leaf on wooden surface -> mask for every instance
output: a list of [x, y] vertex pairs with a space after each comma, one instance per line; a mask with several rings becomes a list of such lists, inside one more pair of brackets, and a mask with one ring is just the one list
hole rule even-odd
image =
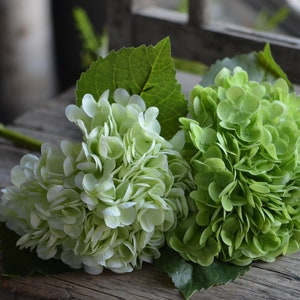
[[83, 73], [78, 81], [76, 90], [77, 104], [81, 106], [81, 101], [84, 94], [88, 93], [93, 95], [95, 99], [99, 99], [100, 95], [106, 90], [114, 91], [117, 88], [123, 88], [132, 94], [138, 94], [143, 98], [147, 106], [154, 106], [158, 107], [160, 112], [158, 117], [162, 130], [161, 134], [166, 138], [171, 138], [178, 129], [179, 125], [178, 118], [187, 114], [187, 103], [181, 91], [181, 86], [177, 83], [174, 63], [171, 57], [170, 42], [169, 38], [165, 38], [156, 45], [147, 47], [143, 45], [136, 48], [123, 48], [117, 52], [113, 51], [105, 58], [100, 58], [92, 64], [90, 68], [84, 73]]
[[48, 275], [60, 273], [70, 271], [69, 267], [60, 261], [53, 259], [47, 260], [43, 260], [38, 258], [35, 251], [30, 252], [29, 250], [25, 249], [20, 250], [16, 245], [16, 243], [19, 238], [17, 234], [7, 228], [5, 224], [1, 222], [0, 225], [0, 240], [1, 242], [0, 247], [3, 257], [1, 260], [4, 270], [1, 275], [4, 276], [18, 277], [19, 276], [29, 276], [35, 273], [39, 273], [41, 274]]
[[172, 280], [176, 288], [181, 292], [185, 299], [190, 299], [195, 292], [210, 288], [210, 287], [227, 283], [227, 282], [235, 280], [239, 275], [243, 275], [249, 270], [250, 266], [238, 266], [216, 260], [210, 265], [206, 267], [184, 260], [179, 254], [167, 247], [164, 247], [161, 251], [161, 257], [155, 261], [155, 266], [160, 270], [167, 273]]

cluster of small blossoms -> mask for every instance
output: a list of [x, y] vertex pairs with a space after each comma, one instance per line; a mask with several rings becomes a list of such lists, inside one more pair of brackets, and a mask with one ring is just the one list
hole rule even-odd
[[300, 158], [300, 97], [290, 92], [287, 83], [282, 79], [278, 79], [274, 84], [249, 81], [247, 72], [238, 67], [232, 72], [225, 68], [215, 77], [215, 85], [208, 87], [196, 86], [191, 93], [190, 119], [182, 117], [181, 122], [186, 132], [189, 148], [193, 155], [190, 161], [197, 187], [190, 195], [195, 202], [196, 210], [171, 233], [168, 239], [169, 245], [177, 251], [185, 258], [203, 265], [210, 265], [215, 258], [245, 266], [255, 260], [274, 261], [278, 255], [295, 252], [300, 249]]
[[82, 143], [62, 141], [60, 147], [48, 144], [43, 144], [40, 157], [30, 154], [25, 155], [18, 166], [14, 167], [11, 172], [11, 180], [13, 185], [4, 189], [0, 204], [0, 220], [5, 221], [8, 227], [16, 232], [21, 237], [16, 244], [21, 248], [29, 248], [36, 251], [39, 257], [43, 259], [58, 258], [73, 268], [84, 268], [88, 273], [99, 274], [106, 268], [116, 272], [128, 272], [141, 267], [143, 262], [151, 262], [153, 258], [159, 257], [159, 248], [165, 243], [165, 233], [175, 228], [179, 219], [183, 219], [188, 215], [189, 207], [186, 192], [192, 185], [189, 165], [181, 158], [180, 149], [184, 143], [184, 136], [181, 132], [170, 141], [166, 141], [160, 134], [160, 125], [157, 119], [158, 109], [154, 107], [147, 108], [142, 98], [136, 95], [131, 96], [124, 89], [117, 89], [113, 94], [113, 101], [109, 102], [109, 91], [105, 91], [97, 102], [89, 93], [83, 97], [81, 107], [72, 104], [66, 108], [67, 118], [79, 127], [83, 135]]

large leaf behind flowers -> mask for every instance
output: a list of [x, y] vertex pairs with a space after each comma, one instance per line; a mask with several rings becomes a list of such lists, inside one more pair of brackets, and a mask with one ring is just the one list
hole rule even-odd
[[169, 248], [165, 247], [161, 250], [161, 257], [155, 261], [155, 266], [160, 270], [167, 273], [172, 280], [175, 286], [182, 294], [185, 299], [190, 299], [195, 292], [210, 288], [212, 286], [224, 284], [235, 279], [240, 275], [242, 275], [248, 271], [250, 266], [236, 266], [232, 264], [215, 260], [212, 264], [206, 267], [184, 260], [179, 254]]
[[178, 118], [187, 114], [187, 103], [181, 91], [181, 87], [177, 82], [174, 64], [171, 55], [169, 38], [165, 38], [156, 45], [146, 47], [145, 45], [135, 48], [123, 48], [117, 52], [113, 51], [105, 58], [100, 58], [95, 62], [91, 66], [85, 73], [83, 73], [77, 83], [76, 95], [77, 97], [77, 104], [80, 105], [84, 94], [89, 93], [93, 95], [96, 100], [103, 92], [108, 89], [113, 92], [117, 88], [123, 88], [133, 94], [138, 94], [143, 98], [147, 106], [154, 106], [158, 107], [160, 112], [158, 118], [162, 128], [161, 134], [166, 138], [171, 138], [178, 129], [179, 125]]
[[261, 82], [265, 81], [274, 82], [276, 79], [281, 78], [285, 79], [289, 85], [292, 90], [293, 88], [289, 81], [287, 76], [280, 66], [276, 62], [273, 57], [271, 52], [271, 48], [269, 44], [266, 44], [263, 50], [258, 52], [250, 52], [252, 53], [238, 55], [231, 58], [225, 58], [221, 60], [217, 60], [213, 65], [211, 65], [207, 73], [203, 77], [200, 84], [203, 86], [207, 86], [214, 85], [214, 79], [221, 69], [225, 67], [231, 70], [238, 66], [244, 69], [248, 74], [249, 80], [254, 81]]

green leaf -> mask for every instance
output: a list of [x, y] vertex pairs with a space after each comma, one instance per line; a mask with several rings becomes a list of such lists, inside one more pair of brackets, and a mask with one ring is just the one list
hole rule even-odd
[[162, 130], [161, 134], [166, 138], [171, 138], [179, 128], [179, 117], [187, 115], [187, 103], [181, 91], [181, 86], [177, 83], [174, 63], [171, 57], [170, 44], [169, 38], [165, 38], [156, 45], [147, 47], [143, 45], [136, 48], [123, 48], [117, 52], [113, 51], [105, 58], [100, 58], [95, 62], [91, 66], [80, 78], [77, 82], [76, 96], [77, 96], [76, 104], [81, 105], [81, 101], [84, 94], [89, 93], [93, 95], [97, 100], [103, 92], [108, 89], [112, 92], [117, 88], [125, 88], [129, 93], [140, 95], [146, 103], [147, 107], [154, 106], [158, 107], [160, 112], [158, 117]]
[[235, 279], [240, 275], [244, 274], [248, 271], [250, 266], [236, 266], [232, 264], [219, 261], [215, 261], [210, 265], [206, 267], [184, 260], [179, 254], [167, 247], [164, 247], [161, 251], [161, 257], [153, 263], [160, 270], [167, 273], [172, 280], [174, 284], [179, 290], [181, 292], [185, 299], [190, 299], [195, 292], [212, 287], [212, 286], [224, 284]]
[[35, 273], [39, 273], [41, 274], [48, 275], [60, 273], [70, 271], [69, 267], [60, 261], [53, 259], [47, 260], [43, 260], [37, 257], [36, 253], [34, 251], [32, 252], [26, 249], [20, 250], [16, 245], [16, 243], [19, 238], [17, 234], [7, 228], [5, 224], [1, 222], [0, 225], [0, 240], [1, 242], [0, 247], [3, 257], [1, 261], [4, 271], [1, 275], [4, 276], [29, 276]]
[[266, 44], [264, 50], [259, 52], [253, 52], [246, 54], [238, 55], [231, 58], [226, 58], [222, 60], [218, 60], [210, 67], [208, 72], [204, 75], [201, 81], [201, 86], [209, 86], [214, 85], [214, 80], [217, 74], [225, 67], [232, 71], [233, 71], [235, 67], [239, 66], [248, 73], [249, 80], [256, 81], [260, 83], [264, 81], [274, 82], [277, 78], [284, 78], [288, 83], [291, 89], [292, 87], [285, 73], [275, 61], [272, 56], [271, 50], [269, 44]]
[[260, 67], [260, 66], [257, 62], [257, 52], [250, 52], [252, 53], [234, 56], [233, 58], [225, 58], [222, 60], [218, 60], [210, 67], [208, 72], [202, 77], [201, 84], [203, 86], [209, 86], [214, 85], [214, 81], [216, 76], [223, 68], [227, 68], [232, 71], [238, 66], [245, 70], [248, 74], [249, 80], [253, 80], [259, 82], [260, 82], [264, 79], [265, 73], [264, 69]]
[[272, 74], [277, 78], [282, 78], [286, 80], [290, 87], [291, 85], [291, 84], [287, 76], [280, 66], [277, 64], [272, 55], [271, 50], [269, 43], [267, 43], [264, 48], [264, 50], [259, 52], [257, 56], [258, 62], [260, 64], [268, 71]]

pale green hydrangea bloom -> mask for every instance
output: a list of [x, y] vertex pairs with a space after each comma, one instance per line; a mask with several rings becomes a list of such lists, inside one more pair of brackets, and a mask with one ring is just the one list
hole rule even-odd
[[13, 168], [11, 174], [12, 185], [3, 190], [0, 206], [0, 216], [10, 229], [14, 230], [20, 237], [17, 244], [22, 248], [36, 249], [38, 256], [44, 259], [58, 258], [73, 268], [84, 268], [88, 273], [99, 274], [105, 268], [118, 272], [128, 272], [141, 267], [143, 262], [150, 262], [159, 256], [159, 249], [165, 242], [165, 233], [176, 226], [178, 218], [185, 218], [189, 210], [186, 191], [192, 184], [189, 166], [182, 158], [179, 151], [184, 143], [184, 136], [182, 132], [175, 136], [172, 141], [166, 141], [160, 134], [160, 126], [157, 120], [158, 108], [152, 107], [147, 109], [142, 98], [136, 95], [130, 96], [124, 89], [118, 89], [114, 92], [112, 104], [108, 102], [109, 92], [105, 91], [97, 102], [91, 95], [85, 95], [82, 101], [82, 106], [71, 105], [66, 108], [66, 115], [70, 121], [76, 123], [83, 133], [83, 143], [63, 141], [59, 147], [47, 144], [42, 145], [40, 157], [28, 154], [23, 157], [19, 165]]
[[215, 79], [215, 85], [210, 87], [195, 86], [191, 94], [190, 119], [182, 117], [181, 122], [190, 141], [187, 145], [192, 156], [191, 163], [197, 188], [191, 194], [197, 208], [187, 219], [183, 221], [169, 237], [168, 243], [185, 258], [203, 265], [209, 265], [216, 257], [240, 265], [245, 265], [255, 260], [273, 261], [278, 255], [295, 252], [300, 249], [300, 160], [299, 156], [300, 122], [300, 97], [290, 92], [287, 84], [283, 79], [279, 79], [273, 84], [252, 82], [248, 80], [248, 74], [239, 67], [232, 72], [227, 69], [222, 69]]

